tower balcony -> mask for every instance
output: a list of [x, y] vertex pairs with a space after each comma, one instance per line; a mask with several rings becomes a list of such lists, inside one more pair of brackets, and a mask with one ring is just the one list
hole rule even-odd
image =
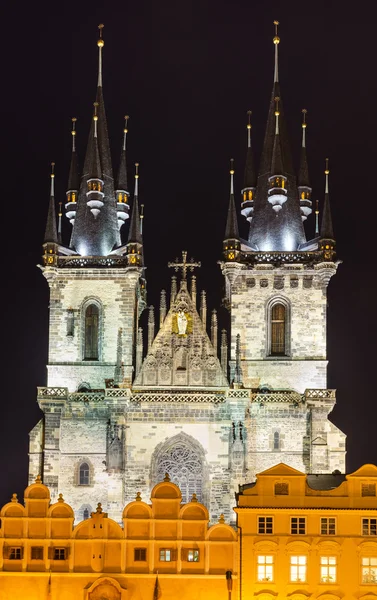
[[66, 194], [67, 198], [67, 202], [65, 205], [66, 212], [66, 216], [69, 220], [72, 225], [74, 224], [75, 216], [76, 218], [77, 202], [77, 190], [69, 190]]
[[129, 217], [129, 210], [128, 199], [129, 195], [127, 191], [121, 190], [116, 190], [115, 194], [117, 202], [117, 218], [119, 230], [125, 222]]
[[268, 191], [268, 201], [272, 206], [273, 210], [277, 213], [281, 210], [283, 205], [287, 200], [287, 193], [286, 186], [287, 180], [285, 176], [279, 175], [275, 175], [269, 178], [270, 187]]
[[87, 183], [88, 187], [88, 191], [86, 193], [88, 199], [87, 204], [95, 218], [97, 217], [101, 209], [104, 205], [103, 198], [104, 198], [103, 187], [104, 182], [102, 180], [95, 178], [89, 179]]

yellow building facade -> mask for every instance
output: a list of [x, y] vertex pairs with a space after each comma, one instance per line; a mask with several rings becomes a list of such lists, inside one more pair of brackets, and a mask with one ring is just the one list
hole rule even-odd
[[127, 505], [123, 512], [122, 526], [108, 517], [99, 504], [96, 511], [87, 519], [74, 526], [74, 512], [60, 494], [58, 502], [51, 504], [49, 490], [39, 478], [25, 490], [24, 505], [18, 502], [16, 495], [1, 509], [0, 544], [0, 600], [79, 600], [122, 600], [133, 598], [138, 600], [163, 598], [228, 598], [229, 586], [237, 587], [237, 563], [238, 557], [237, 534], [220, 516], [219, 523], [209, 526], [208, 510], [193, 496], [192, 501], [182, 506], [180, 489], [167, 478], [154, 487], [151, 496], [151, 505], [144, 502], [138, 494], [135, 500]]
[[242, 486], [238, 495], [236, 508], [240, 550], [239, 576], [240, 580], [240, 599], [247, 600], [254, 598], [260, 600], [305, 600], [309, 598], [325, 600], [377, 600], [377, 466], [365, 465], [352, 474], [345, 476], [341, 474], [308, 476], [282, 463], [258, 475], [256, 483]]

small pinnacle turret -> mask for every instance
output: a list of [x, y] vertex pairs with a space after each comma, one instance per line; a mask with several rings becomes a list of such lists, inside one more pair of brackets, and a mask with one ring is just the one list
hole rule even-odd
[[279, 104], [280, 99], [277, 95], [275, 98], [275, 132], [273, 148], [269, 181], [268, 201], [272, 206], [273, 210], [277, 213], [281, 210], [283, 205], [287, 200], [287, 179], [284, 174], [284, 168], [281, 147], [279, 127], [279, 115], [280, 117]]
[[123, 140], [121, 153], [118, 174], [115, 193], [117, 204], [117, 215], [119, 230], [129, 217], [129, 203], [128, 205], [129, 197], [127, 171], [126, 150], [129, 116], [126, 114], [123, 134]]
[[302, 138], [300, 160], [298, 175], [298, 189], [300, 201], [300, 206], [302, 221], [305, 221], [312, 211], [312, 206], [311, 197], [312, 189], [310, 185], [307, 157], [306, 146], [306, 130], [307, 126], [306, 119], [307, 109], [302, 109], [303, 118], [302, 121]]
[[138, 198], [139, 167], [139, 163], [135, 163], [135, 179], [134, 196], [132, 209], [130, 223], [127, 246], [127, 250], [128, 266], [136, 266], [140, 267], [143, 266], [143, 252], [142, 237], [140, 229], [140, 222]]
[[329, 159], [326, 157], [325, 180], [325, 194], [322, 217], [320, 232], [320, 241], [319, 248], [324, 254], [324, 258], [327, 260], [333, 260], [335, 253], [335, 239], [333, 229], [329, 193]]
[[247, 112], [248, 117], [247, 128], [247, 151], [244, 175], [244, 186], [241, 191], [242, 199], [242, 208], [241, 213], [250, 223], [252, 219], [254, 208], [255, 193], [257, 182], [257, 176], [255, 168], [253, 151], [251, 143], [251, 131], [252, 127], [251, 122], [251, 118], [252, 110]]
[[94, 125], [92, 143], [91, 163], [89, 173], [89, 177], [87, 180], [87, 190], [86, 194], [87, 198], [87, 204], [94, 217], [97, 218], [104, 204], [103, 200], [104, 196], [103, 188], [104, 186], [104, 181], [102, 177], [102, 173], [98, 145], [98, 116], [97, 111], [98, 103], [94, 102], [94, 112], [93, 119]]
[[235, 261], [239, 258], [241, 244], [240, 244], [238, 224], [234, 196], [234, 162], [231, 158], [230, 177], [230, 195], [225, 233], [223, 244], [223, 250], [225, 261]]
[[80, 184], [79, 181], [78, 159], [76, 149], [76, 124], [77, 120], [74, 116], [72, 119], [72, 128], [71, 132], [72, 138], [72, 150], [67, 192], [66, 193], [67, 201], [65, 206], [66, 210], [66, 216], [70, 221], [73, 226], [75, 218], [77, 206], [78, 194]]
[[43, 259], [45, 266], [53, 266], [57, 263], [58, 245], [58, 237], [56, 215], [54, 185], [55, 172], [54, 171], [55, 163], [51, 163], [50, 186], [50, 196], [47, 221], [44, 238], [43, 251], [44, 249]]

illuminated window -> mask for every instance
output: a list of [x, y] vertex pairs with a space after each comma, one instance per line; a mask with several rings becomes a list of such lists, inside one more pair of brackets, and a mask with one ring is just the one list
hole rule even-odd
[[376, 484], [372, 483], [374, 484], [362, 484], [361, 489], [361, 494], [363, 497], [370, 496], [376, 496]]
[[258, 534], [273, 534], [273, 517], [258, 517]]
[[134, 551], [134, 561], [137, 562], [141, 561], [144, 562], [146, 561], [147, 551], [147, 549], [145, 548], [135, 548]]
[[362, 574], [361, 572], [362, 577], [361, 579], [363, 584], [377, 584], [377, 557], [362, 557], [361, 564]]
[[273, 449], [275, 450], [279, 450], [280, 448], [280, 436], [279, 432], [275, 431], [274, 433], [273, 444]]
[[71, 197], [71, 202], [74, 203], [76, 202], [76, 193], [74, 192], [72, 192]]
[[335, 535], [336, 533], [336, 518], [334, 517], [324, 517], [320, 519], [321, 531], [321, 535]]
[[377, 519], [375, 518], [363, 518], [362, 521], [362, 535], [367, 536], [376, 536], [377, 534]]
[[198, 549], [187, 549], [183, 548], [182, 551], [182, 560], [184, 560], [188, 562], [199, 562], [200, 558], [200, 553]]
[[320, 577], [321, 583], [336, 583], [337, 577], [337, 561], [336, 557], [332, 556], [322, 556], [320, 559]]
[[272, 555], [259, 555], [257, 559], [257, 581], [260, 582], [268, 582], [266, 581], [272, 582], [274, 578], [274, 563]]
[[306, 517], [291, 517], [291, 534], [294, 535], [305, 535], [306, 533]]
[[85, 315], [85, 339], [84, 360], [98, 360], [99, 357], [98, 342], [99, 310], [97, 304], [91, 304], [86, 308]]
[[289, 484], [284, 482], [276, 482], [274, 488], [275, 495], [289, 495]]
[[31, 560], [43, 560], [43, 547], [37, 547], [33, 546], [35, 547], [31, 547]]
[[20, 560], [22, 557], [23, 552], [22, 551], [22, 547], [10, 547], [9, 549], [8, 556], [9, 560]]
[[253, 194], [252, 190], [249, 190], [248, 193], [248, 199], [250, 202], [253, 198]]
[[89, 485], [90, 483], [90, 471], [88, 463], [85, 462], [80, 465], [79, 472], [79, 485]]
[[164, 548], [159, 550], [159, 558], [160, 562], [168, 562], [175, 561], [176, 559], [176, 551], [177, 550]]
[[286, 349], [286, 308], [282, 303], [277, 303], [272, 306], [271, 311], [271, 350], [270, 354], [274, 356], [285, 355]]
[[67, 554], [67, 549], [65, 548], [57, 547], [53, 549], [53, 560], [66, 560]]
[[307, 556], [303, 555], [304, 556], [290, 556], [290, 582], [306, 582], [307, 570]]

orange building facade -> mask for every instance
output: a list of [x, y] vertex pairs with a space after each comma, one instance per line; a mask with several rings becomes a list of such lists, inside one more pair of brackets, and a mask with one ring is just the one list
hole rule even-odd
[[377, 600], [377, 466], [365, 465], [352, 474], [345, 476], [341, 474], [308, 476], [282, 463], [258, 475], [256, 483], [240, 487], [236, 509], [240, 548], [240, 597], [244, 600], [254, 598], [260, 600], [305, 600], [310, 599], [331, 600]]

